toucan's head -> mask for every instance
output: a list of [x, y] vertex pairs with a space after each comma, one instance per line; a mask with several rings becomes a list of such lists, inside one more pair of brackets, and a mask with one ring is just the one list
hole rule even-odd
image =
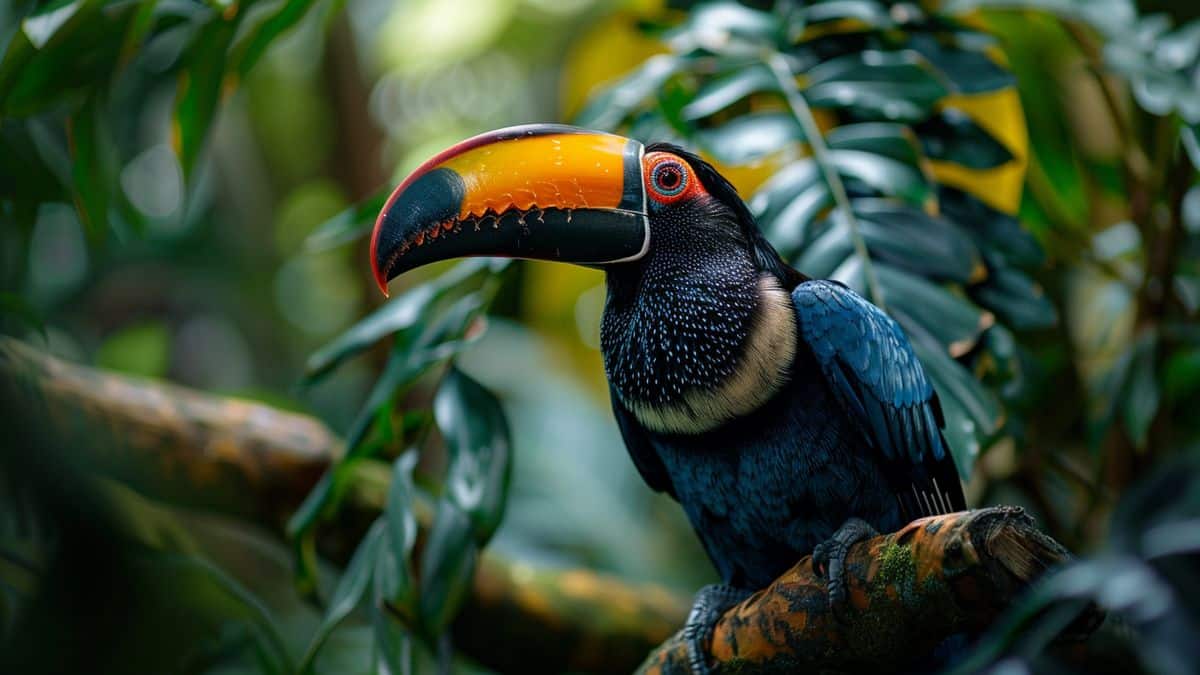
[[786, 380], [795, 346], [795, 321], [788, 291], [804, 278], [785, 264], [763, 237], [734, 187], [698, 156], [670, 144], [643, 144], [623, 137], [559, 125], [529, 125], [498, 130], [469, 139], [428, 160], [405, 179], [388, 200], [375, 224], [370, 257], [381, 290], [393, 277], [424, 264], [462, 256], [494, 256], [562, 261], [605, 269], [609, 292], [601, 325], [601, 344], [606, 370], [615, 394], [646, 427], [660, 432], [699, 433], [762, 405]]
[[634, 276], [655, 254], [678, 253], [694, 257], [706, 250], [744, 256], [788, 281], [789, 270], [760, 235], [751, 216], [731, 185], [707, 163], [677, 147], [664, 144], [643, 145], [636, 140], [562, 125], [540, 124], [504, 128], [471, 138], [431, 158], [410, 174], [390, 196], [376, 222], [370, 247], [374, 276], [386, 295], [388, 281], [406, 271], [437, 261], [464, 256], [492, 256], [561, 261], [603, 268], [620, 277]]

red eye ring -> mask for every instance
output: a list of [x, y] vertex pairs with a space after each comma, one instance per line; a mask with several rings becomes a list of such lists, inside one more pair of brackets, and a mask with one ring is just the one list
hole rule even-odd
[[656, 202], [667, 204], [679, 201], [694, 196], [697, 190], [697, 184], [687, 163], [672, 154], [656, 152], [648, 154], [645, 160], [646, 190], [648, 196]]

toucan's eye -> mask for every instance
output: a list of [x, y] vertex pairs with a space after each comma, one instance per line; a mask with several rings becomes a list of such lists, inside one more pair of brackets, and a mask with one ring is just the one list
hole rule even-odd
[[681, 163], [673, 161], [664, 161], [654, 166], [652, 177], [652, 185], [655, 191], [665, 197], [673, 197], [683, 192], [687, 185], [689, 179], [687, 170]]

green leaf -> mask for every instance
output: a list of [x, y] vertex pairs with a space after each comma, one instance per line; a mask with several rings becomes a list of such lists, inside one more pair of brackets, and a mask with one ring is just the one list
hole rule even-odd
[[[13, 38], [21, 31], [23, 21], [28, 14], [33, 11], [37, 3], [33, 0], [6, 0], [0, 4], [0, 57], [5, 55]], [[5, 69], [0, 64], [0, 70]]]
[[673, 55], [657, 55], [649, 59], [623, 79], [594, 96], [576, 118], [574, 123], [580, 126], [602, 129], [615, 129], [636, 109], [653, 96], [669, 78], [682, 70], [689, 63], [685, 58]]
[[365, 596], [373, 574], [376, 560], [379, 553], [386, 530], [382, 519], [377, 519], [368, 531], [344, 571], [336, 587], [325, 614], [305, 653], [300, 665], [299, 672], [304, 673], [310, 672], [319, 651], [333, 631], [359, 604]]
[[970, 288], [970, 294], [977, 302], [995, 312], [1003, 322], [1018, 330], [1033, 330], [1047, 328], [1054, 325], [1058, 318], [1056, 309], [1046, 296], [1044, 290], [1023, 273], [1005, 265], [992, 265], [988, 278], [983, 284]]
[[856, 150], [831, 150], [828, 155], [829, 160], [843, 177], [856, 180], [885, 196], [893, 196], [901, 198], [917, 206], [923, 206], [930, 195], [930, 186], [925, 177], [917, 167], [877, 154]]
[[783, 41], [787, 29], [778, 15], [753, 9], [734, 1], [700, 3], [690, 11], [684, 23], [667, 34], [667, 38], [677, 52], [685, 52], [695, 49], [703, 49], [719, 53], [744, 52], [752, 51], [763, 46], [773, 46]]
[[383, 606], [376, 604], [371, 609], [372, 626], [375, 643], [386, 669], [383, 675], [410, 675], [416, 671], [415, 655], [413, 650], [411, 635], [394, 617], [390, 616]]
[[858, 114], [874, 119], [904, 122], [916, 122], [926, 118], [935, 103], [949, 93], [948, 88], [930, 69], [926, 60], [915, 51], [890, 52], [866, 50], [862, 52], [833, 58], [809, 70], [807, 74], [808, 85], [804, 91], [805, 98], [813, 108], [853, 108]]
[[511, 476], [511, 444], [507, 420], [499, 400], [478, 383], [457, 369], [451, 369], [443, 381], [434, 400], [434, 413], [449, 453], [449, 466], [445, 481], [445, 496], [463, 510], [471, 520], [476, 543], [482, 546], [488, 541], [502, 520]]
[[172, 567], [194, 570], [236, 604], [237, 613], [249, 622], [258, 637], [259, 649], [272, 672], [287, 673], [295, 672], [295, 667], [273, 614], [263, 601], [222, 569], [204, 558], [188, 555], [155, 553], [152, 559], [156, 565], [166, 564]]
[[392, 190], [385, 187], [366, 199], [334, 216], [317, 227], [305, 240], [304, 247], [307, 252], [319, 252], [338, 247], [356, 240], [370, 233], [377, 216], [384, 206]]
[[893, 27], [894, 23], [887, 9], [882, 3], [872, 0], [829, 0], [829, 1], [814, 3], [810, 6], [803, 8], [803, 19], [808, 24], [819, 24], [825, 22], [848, 20], [854, 20], [872, 29], [887, 29]]
[[360, 353], [387, 335], [420, 327], [430, 320], [432, 312], [443, 311], [464, 297], [481, 289], [489, 279], [507, 267], [508, 261], [496, 259], [475, 258], [463, 261], [446, 273], [431, 281], [411, 289], [387, 303], [310, 356], [306, 365], [305, 381], [311, 383], [325, 375], [347, 359]]
[[765, 65], [756, 63], [733, 71], [722, 76], [708, 81], [702, 86], [689, 103], [682, 108], [681, 114], [684, 119], [695, 120], [715, 114], [752, 94], [765, 91], [778, 91], [778, 85], [772, 73]]
[[1013, 156], [1008, 149], [977, 125], [969, 116], [954, 108], [943, 108], [938, 114], [917, 125], [914, 130], [921, 140], [926, 155], [932, 158], [953, 162], [972, 169], [988, 169], [1000, 166], [1012, 160]]
[[443, 498], [439, 501], [433, 525], [422, 553], [420, 592], [420, 617], [425, 633], [431, 636], [440, 635], [449, 625], [460, 608], [470, 589], [478, 557], [478, 550], [469, 516], [451, 500]]
[[749, 201], [748, 205], [760, 223], [774, 221], [789, 206], [799, 192], [815, 182], [822, 181], [819, 167], [812, 159], [807, 157], [788, 164], [777, 171], [763, 184]]
[[976, 242], [978, 247], [990, 255], [999, 255], [1010, 264], [1020, 267], [1035, 267], [1044, 261], [1044, 253], [1036, 238], [1027, 230], [1023, 228], [1017, 218], [993, 209], [972, 195], [954, 188], [939, 185], [938, 202], [944, 217], [960, 225]]
[[[820, 214], [833, 205], [833, 196], [824, 180], [818, 175], [815, 180], [796, 194], [794, 199], [774, 218], [768, 221], [764, 219], [766, 235], [785, 257], [790, 257], [803, 247], [809, 245], [813, 229], [813, 225]], [[813, 163], [814, 172], [817, 166]]]
[[921, 160], [917, 138], [907, 126], [901, 124], [881, 122], [869, 122], [839, 126], [830, 131], [826, 136], [827, 145], [832, 149], [865, 151], [880, 155], [897, 161], [915, 166]]
[[415, 490], [411, 474], [418, 458], [418, 453], [413, 449], [395, 460], [393, 473], [384, 512], [387, 529], [387, 543], [390, 553], [391, 564], [395, 567], [392, 578], [386, 586], [376, 584], [382, 599], [396, 606], [410, 618], [414, 617], [417, 609], [415, 590], [409, 561], [417, 535], [417, 522], [413, 511]]
[[871, 253], [893, 264], [926, 278], [968, 282], [983, 265], [974, 243], [954, 225], [944, 219], [931, 216], [919, 209], [891, 201], [879, 199], [859, 199], [854, 201], [854, 209], [859, 221], [861, 231]]
[[[913, 33], [906, 46], [922, 54], [942, 76], [952, 84], [954, 89], [963, 94], [977, 94], [997, 91], [1017, 86], [1015, 76], [977, 48], [964, 49], [948, 43], [938, 35], [933, 34]], [[956, 34], [954, 38], [961, 39], [963, 34]], [[992, 41], [989, 35], [987, 41]]]
[[227, 55], [237, 31], [243, 12], [237, 12], [230, 21], [216, 15], [203, 27], [190, 48], [183, 71], [179, 77], [175, 117], [178, 132], [180, 162], [186, 176], [190, 176], [204, 147], [226, 84]]
[[70, 119], [68, 128], [72, 181], [77, 209], [92, 241], [100, 240], [109, 227], [110, 199], [118, 190], [116, 149], [110, 136], [110, 127], [104, 115], [104, 105], [94, 96]]
[[720, 162], [731, 164], [742, 164], [785, 148], [789, 145], [804, 139], [803, 129], [791, 114], [782, 112], [764, 112], [740, 116], [718, 127], [697, 132], [697, 142]]
[[994, 319], [967, 300], [921, 277], [906, 273], [886, 264], [878, 264], [876, 270], [888, 309], [915, 341], [924, 336], [929, 336], [952, 357], [958, 357], [974, 347], [985, 330], [990, 327]]
[[244, 78], [265, 52], [283, 33], [296, 25], [314, 4], [314, 0], [284, 0], [278, 9], [261, 19], [252, 27], [242, 32], [242, 36], [231, 48], [230, 64]]

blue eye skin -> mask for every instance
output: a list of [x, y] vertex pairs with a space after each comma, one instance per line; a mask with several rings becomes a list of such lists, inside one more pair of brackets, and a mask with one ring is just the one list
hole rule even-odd
[[655, 189], [659, 194], [669, 197], [678, 195], [684, 190], [687, 184], [688, 177], [686, 168], [681, 164], [674, 162], [664, 162], [657, 165], [654, 169], [652, 182]]

